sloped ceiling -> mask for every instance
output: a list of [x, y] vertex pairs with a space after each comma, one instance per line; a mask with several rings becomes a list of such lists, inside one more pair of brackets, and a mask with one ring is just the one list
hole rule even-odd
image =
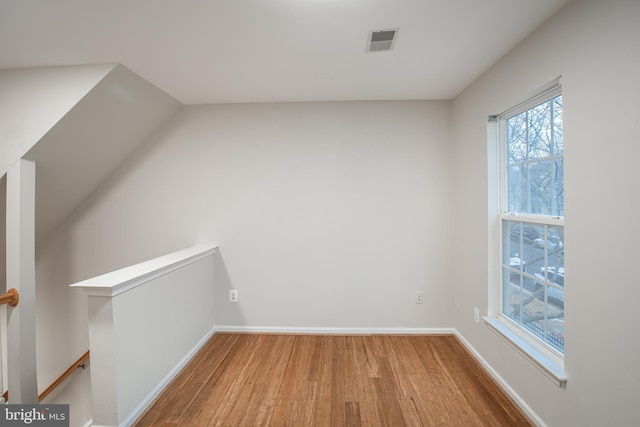
[[43, 237], [62, 221], [133, 153], [136, 149], [142, 145], [150, 134], [184, 105], [119, 64], [108, 74], [55, 125], [44, 136], [23, 158], [36, 162], [36, 241]]
[[[106, 63], [120, 63], [185, 104], [204, 103], [351, 100], [452, 99], [569, 0], [175, 0], [18, 0], [0, 1], [0, 68]], [[369, 30], [399, 28], [398, 38], [392, 52], [364, 53]]]
[[81, 99], [114, 68], [115, 64], [101, 64], [89, 66], [74, 66], [0, 70], [0, 176], [4, 175], [10, 166], [30, 149]]

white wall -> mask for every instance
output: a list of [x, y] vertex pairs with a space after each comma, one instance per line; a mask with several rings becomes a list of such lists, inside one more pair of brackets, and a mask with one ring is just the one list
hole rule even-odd
[[[223, 287], [216, 298], [216, 324], [255, 327], [433, 328], [452, 327], [453, 293], [449, 276], [450, 232], [450, 189], [449, 102], [386, 102], [189, 106], [167, 125], [111, 180], [41, 246], [38, 263], [47, 264], [48, 275], [65, 276], [69, 283], [204, 241], [219, 243], [222, 262], [218, 269], [221, 283], [239, 290], [240, 303], [231, 304]], [[418, 306], [412, 301], [417, 290], [424, 291], [425, 303]]]
[[36, 334], [38, 389], [41, 392], [60, 376], [69, 366], [89, 349], [87, 296], [77, 289], [70, 289], [68, 285], [91, 276], [81, 274], [71, 261], [78, 249], [70, 245], [68, 236], [55, 232], [51, 236], [36, 245]]
[[94, 86], [113, 68], [113, 64], [96, 65], [0, 70], [0, 176], [4, 175], [11, 164], [20, 158]]
[[[573, 1], [548, 21], [454, 100], [452, 112], [455, 230], [453, 242], [456, 258], [465, 260], [465, 268], [453, 269], [456, 290], [455, 327], [549, 426], [635, 425], [640, 415], [637, 399], [640, 388], [640, 368], [637, 362], [640, 349], [640, 335], [637, 330], [636, 314], [640, 291], [634, 268], [638, 260], [640, 194], [638, 190], [638, 160], [640, 148], [640, 1], [597, 1]], [[486, 122], [488, 115], [499, 113], [539, 87], [562, 74], [565, 131], [566, 293], [565, 367], [568, 377], [566, 389], [560, 389], [513, 351], [484, 325], [472, 322], [473, 307], [478, 306], [486, 314], [488, 305], [488, 252], [485, 244], [488, 234], [488, 204]]]

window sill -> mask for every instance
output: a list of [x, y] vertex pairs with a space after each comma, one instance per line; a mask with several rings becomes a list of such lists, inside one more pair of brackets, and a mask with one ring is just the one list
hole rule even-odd
[[563, 367], [522, 338], [503, 323], [499, 319], [491, 317], [483, 317], [483, 319], [492, 331], [494, 332], [515, 350], [544, 374], [559, 387], [564, 387], [566, 383], [567, 378]]

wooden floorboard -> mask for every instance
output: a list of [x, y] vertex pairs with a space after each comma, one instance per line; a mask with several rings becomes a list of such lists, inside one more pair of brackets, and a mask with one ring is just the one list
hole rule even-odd
[[137, 426], [428, 426], [531, 426], [530, 422], [493, 381], [453, 335], [431, 336], [344, 336], [241, 334], [215, 334], [137, 422]]

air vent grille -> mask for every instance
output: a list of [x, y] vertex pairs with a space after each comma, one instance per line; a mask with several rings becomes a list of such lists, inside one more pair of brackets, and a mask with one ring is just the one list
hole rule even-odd
[[367, 42], [366, 51], [367, 52], [387, 51], [392, 50], [396, 40], [399, 29], [386, 29], [382, 30], [378, 30], [370, 31]]

